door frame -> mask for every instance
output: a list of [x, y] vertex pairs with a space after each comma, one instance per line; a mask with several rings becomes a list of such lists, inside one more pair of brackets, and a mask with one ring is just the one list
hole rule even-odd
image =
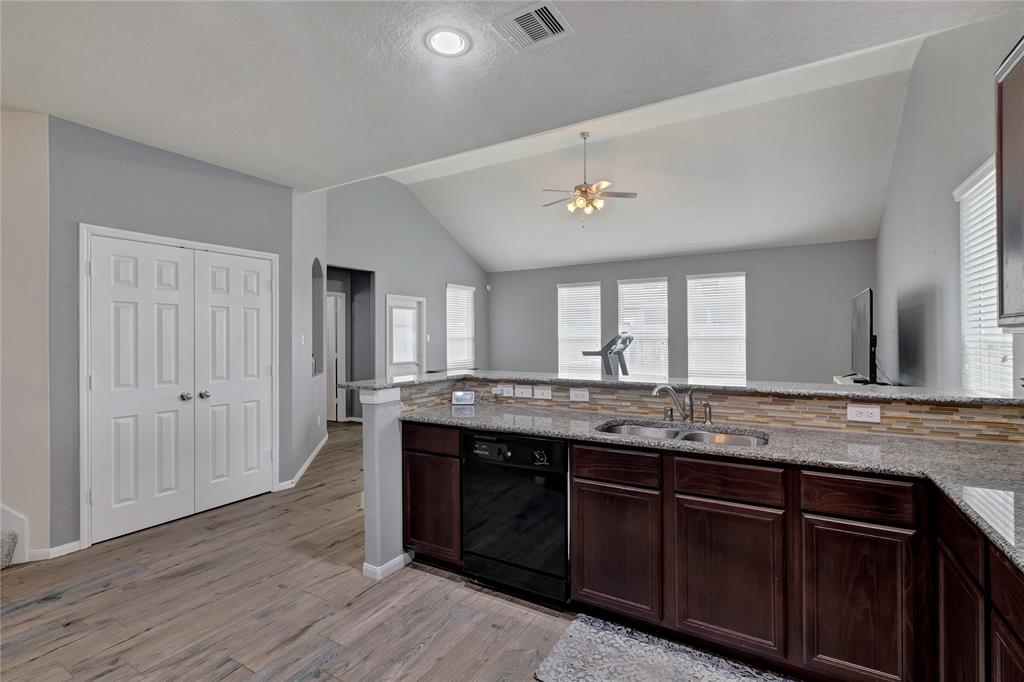
[[91, 419], [89, 382], [91, 373], [89, 363], [91, 352], [90, 333], [91, 265], [90, 238], [94, 236], [255, 258], [267, 260], [271, 263], [271, 308], [272, 338], [271, 357], [272, 392], [271, 401], [272, 423], [272, 493], [281, 489], [279, 463], [280, 404], [279, 389], [279, 271], [277, 254], [143, 233], [79, 222], [79, 368], [78, 377], [79, 411], [79, 500], [80, 529], [79, 549], [84, 549], [92, 545], [91, 520], [91, 466], [90, 435]]
[[389, 308], [394, 304], [415, 304], [419, 312], [419, 332], [418, 336], [419, 344], [420, 373], [425, 373], [427, 369], [427, 337], [426, 312], [427, 298], [398, 294], [386, 294], [385, 301], [384, 321], [385, 329], [385, 374], [390, 381], [392, 377], [391, 367], [393, 356], [391, 322], [389, 315]]
[[[336, 365], [334, 390], [337, 403], [333, 421], [349, 421], [347, 406], [347, 390], [343, 398], [338, 396], [338, 382], [347, 380], [347, 345], [338, 332], [344, 323], [347, 338], [348, 332], [348, 319], [342, 320], [337, 316], [339, 299], [346, 319], [348, 315], [348, 299], [347, 292], [329, 292], [325, 294], [327, 302], [334, 308], [334, 332], [336, 347], [342, 348], [340, 362]], [[345, 414], [341, 419], [337, 419], [339, 410]]]

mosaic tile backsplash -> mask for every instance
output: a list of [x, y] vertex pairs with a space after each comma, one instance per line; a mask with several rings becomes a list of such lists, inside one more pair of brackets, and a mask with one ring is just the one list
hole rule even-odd
[[[712, 403], [714, 422], [733, 424], [826, 428], [913, 436], [1024, 444], [1024, 408], [1015, 406], [958, 406], [913, 404], [901, 402], [882, 403], [880, 424], [849, 422], [846, 418], [847, 400], [828, 398], [790, 398], [779, 396], [744, 396], [697, 392], [694, 397], [697, 420], [703, 418], [699, 402], [706, 399]], [[590, 402], [569, 402], [569, 387], [551, 386], [551, 400], [493, 396], [491, 392], [492, 382], [471, 379], [443, 383], [402, 388], [402, 402], [405, 410], [448, 404], [451, 390], [475, 390], [480, 404], [509, 403], [526, 406], [595, 411], [642, 418], [661, 418], [665, 406], [671, 404], [667, 396], [653, 397], [648, 390], [590, 387]]]

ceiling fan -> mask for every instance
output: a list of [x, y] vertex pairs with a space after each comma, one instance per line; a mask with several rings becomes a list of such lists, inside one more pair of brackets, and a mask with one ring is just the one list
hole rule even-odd
[[590, 136], [589, 132], [584, 131], [579, 134], [584, 143], [584, 165], [583, 182], [570, 190], [543, 189], [547, 192], [558, 192], [567, 196], [545, 204], [541, 207], [546, 207], [565, 202], [568, 210], [574, 213], [578, 208], [581, 212], [581, 220], [584, 215], [589, 215], [602, 209], [607, 198], [637, 198], [637, 192], [610, 192], [605, 190], [613, 183], [603, 180], [588, 185], [587, 178], [587, 140]]

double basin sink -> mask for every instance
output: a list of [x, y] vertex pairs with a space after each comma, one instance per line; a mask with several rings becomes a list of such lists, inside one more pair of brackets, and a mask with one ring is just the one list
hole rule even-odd
[[650, 439], [671, 440], [697, 442], [715, 445], [754, 447], [767, 445], [768, 438], [762, 435], [738, 433], [728, 433], [698, 429], [690, 424], [681, 424], [677, 427], [656, 423], [624, 423], [614, 422], [598, 426], [597, 430], [603, 432]]

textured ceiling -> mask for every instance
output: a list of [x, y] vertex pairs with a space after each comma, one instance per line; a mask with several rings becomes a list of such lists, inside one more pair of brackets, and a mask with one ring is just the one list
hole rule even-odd
[[[574, 33], [548, 46], [520, 55], [503, 42], [489, 27], [490, 21], [527, 3], [467, 2], [5, 2], [2, 11], [2, 100], [5, 107], [43, 112], [304, 190], [343, 183], [864, 48], [973, 21], [1015, 7], [1003, 2], [558, 2]], [[464, 29], [475, 47], [461, 59], [431, 56], [422, 45], [426, 31], [442, 24]]]
[[540, 208], [559, 195], [539, 192], [541, 188], [570, 188], [582, 179], [582, 154], [579, 145], [409, 185], [415, 194], [462, 245], [488, 272], [680, 254], [875, 238], [880, 220], [908, 73], [903, 71], [596, 142], [589, 146], [589, 180], [610, 179], [614, 190], [639, 192], [637, 200], [610, 199], [603, 211], [585, 220], [586, 227], [562, 205]]

